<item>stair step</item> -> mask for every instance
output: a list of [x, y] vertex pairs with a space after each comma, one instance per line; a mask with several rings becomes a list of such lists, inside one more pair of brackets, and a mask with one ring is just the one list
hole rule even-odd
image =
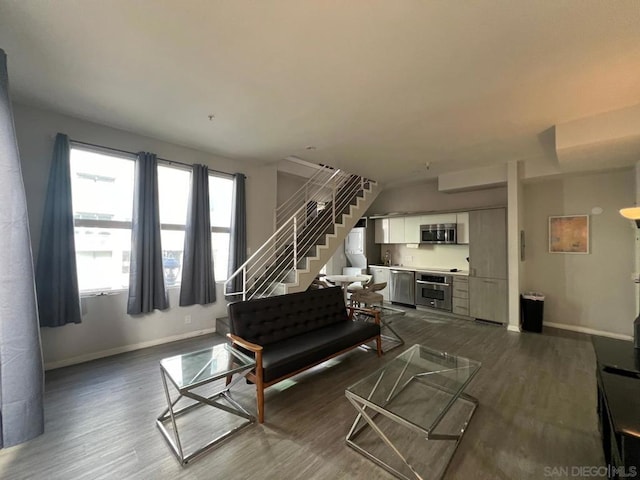
[[227, 317], [219, 317], [221, 318], [216, 318], [216, 327], [215, 332], [225, 337], [227, 333], [230, 333], [229, 318]]

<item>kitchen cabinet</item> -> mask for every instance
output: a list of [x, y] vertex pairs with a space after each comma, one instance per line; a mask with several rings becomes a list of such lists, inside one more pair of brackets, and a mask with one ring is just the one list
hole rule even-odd
[[369, 271], [372, 276], [372, 283], [387, 283], [387, 286], [383, 289], [377, 292], [383, 295], [383, 301], [388, 302], [390, 301], [389, 296], [389, 268], [379, 267], [370, 267]]
[[430, 224], [439, 224], [456, 223], [456, 213], [448, 213], [446, 214], [437, 214], [423, 215], [421, 224], [425, 225]]
[[422, 222], [423, 216], [410, 216], [404, 218], [404, 230], [405, 234], [404, 242], [410, 244], [418, 244], [420, 241], [420, 227], [423, 223]]
[[382, 244], [398, 244], [405, 243], [405, 217], [394, 217], [390, 218], [375, 219], [375, 231], [374, 235], [375, 239], [375, 243]]
[[405, 217], [393, 217], [389, 219], [389, 243], [394, 244], [398, 244], [405, 243]]
[[469, 244], [469, 213], [467, 212], [456, 213], [457, 235], [457, 244]]
[[506, 323], [508, 319], [507, 298], [507, 280], [503, 279], [493, 279], [489, 278], [469, 277], [469, 313], [471, 317], [501, 323]]
[[375, 243], [380, 244], [420, 244], [420, 226], [432, 224], [458, 224], [457, 243], [464, 244], [469, 244], [469, 216], [468, 212], [422, 215], [414, 215], [403, 217], [397, 217], [381, 218], [375, 219]]
[[475, 277], [507, 279], [506, 216], [504, 208], [473, 211], [469, 212], [469, 259], [470, 275]]
[[470, 269], [469, 284], [469, 312], [471, 317], [501, 323], [507, 322], [508, 318], [507, 291], [507, 256], [506, 213], [504, 208], [473, 211], [469, 212], [469, 265]]
[[461, 315], [469, 316], [469, 279], [465, 276], [453, 276], [452, 295], [452, 312]]
[[375, 227], [374, 236], [376, 244], [386, 244], [390, 243], [389, 236], [389, 218], [381, 218], [375, 220]]

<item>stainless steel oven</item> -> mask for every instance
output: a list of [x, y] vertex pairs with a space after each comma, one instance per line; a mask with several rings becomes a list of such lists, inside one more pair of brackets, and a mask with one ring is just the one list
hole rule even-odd
[[416, 272], [415, 289], [415, 304], [448, 311], [452, 311], [452, 276], [428, 272]]

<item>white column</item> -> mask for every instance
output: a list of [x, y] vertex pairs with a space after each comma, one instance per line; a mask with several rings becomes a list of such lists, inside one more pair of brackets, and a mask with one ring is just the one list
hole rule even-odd
[[520, 233], [523, 223], [523, 203], [521, 181], [520, 182], [522, 166], [518, 161], [514, 161], [507, 164], [507, 199], [508, 203], [507, 214], [507, 232], [508, 240], [507, 244], [508, 266], [508, 331], [520, 332], [520, 304], [519, 299], [521, 284]]

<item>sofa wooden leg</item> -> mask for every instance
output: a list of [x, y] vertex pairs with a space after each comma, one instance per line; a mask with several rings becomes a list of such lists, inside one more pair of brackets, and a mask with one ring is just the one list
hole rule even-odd
[[379, 334], [376, 338], [377, 352], [377, 356], [380, 357], [382, 356], [382, 344], [381, 337]]
[[257, 403], [258, 423], [264, 423], [264, 386], [262, 360], [262, 351], [258, 351], [256, 354], [256, 366], [255, 370], [256, 384]]
[[260, 385], [256, 384], [257, 396], [257, 402], [258, 422], [260, 423], [264, 423], [264, 389], [262, 385]]

